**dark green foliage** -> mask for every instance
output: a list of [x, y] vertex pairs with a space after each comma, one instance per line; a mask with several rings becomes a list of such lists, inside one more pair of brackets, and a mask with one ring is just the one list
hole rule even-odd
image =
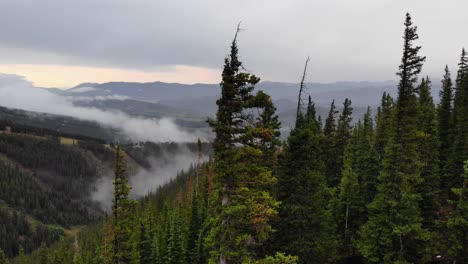
[[[455, 128], [453, 144], [445, 173], [446, 175], [446, 187], [449, 189], [458, 187], [462, 184], [461, 179], [457, 176], [463, 174], [463, 163], [468, 157], [468, 55], [463, 48], [457, 76], [455, 96], [454, 99], [454, 130]], [[455, 198], [452, 196], [448, 198]]]
[[96, 166], [87, 160], [87, 158], [81, 149], [73, 146], [61, 145], [58, 139], [50, 138], [42, 138], [26, 135], [2, 135], [0, 137], [0, 152], [4, 154], [9, 158], [17, 162], [23, 166], [33, 171], [34, 176], [46, 184], [51, 186], [55, 191], [65, 193], [72, 198], [81, 198], [83, 194], [88, 192], [87, 185], [87, 181], [97, 176]]
[[325, 166], [325, 171], [324, 171], [326, 179], [328, 185], [331, 185], [332, 179], [334, 179], [336, 174], [337, 169], [335, 166], [335, 158], [336, 154], [335, 141], [337, 131], [336, 116], [339, 112], [335, 106], [335, 101], [333, 100], [330, 106], [330, 111], [329, 109], [328, 115], [325, 121], [325, 125], [323, 131], [324, 136], [322, 149], [324, 158]]
[[1, 248], [0, 249], [0, 264], [9, 264], [9, 262], [5, 254]]
[[446, 223], [448, 228], [448, 254], [458, 263], [466, 263], [468, 260], [468, 194], [468, 160], [465, 163], [463, 178], [463, 185], [457, 188], [453, 188], [452, 190], [457, 198], [451, 202], [453, 206], [453, 211], [449, 214], [449, 218]]
[[347, 146], [348, 142], [351, 137], [352, 129], [351, 120], [352, 122], [352, 112], [351, 101], [346, 98], [343, 104], [343, 109], [339, 117], [337, 127], [336, 135], [333, 139], [333, 147], [334, 149], [333, 154], [334, 164], [326, 171], [328, 172], [327, 177], [328, 186], [333, 187], [337, 187], [341, 180], [341, 170], [343, 166], [343, 158], [346, 145]]
[[60, 224], [66, 226], [70, 225], [87, 223], [94, 217], [88, 213], [88, 209], [78, 199], [73, 199], [65, 193], [61, 192], [54, 192], [44, 187], [38, 179], [32, 174], [4, 158], [0, 156], [0, 198], [13, 208], [26, 212], [43, 222], [49, 224]]
[[213, 184], [213, 192], [210, 202], [209, 218], [207, 224], [209, 231], [205, 240], [205, 245], [209, 252], [211, 261], [219, 261], [223, 263], [233, 262], [237, 263], [262, 257], [258, 250], [270, 237], [272, 230], [270, 224], [271, 219], [275, 216], [278, 204], [272, 197], [270, 192], [276, 180], [272, 174], [272, 167], [274, 163], [274, 157], [279, 141], [279, 124], [271, 98], [266, 94], [260, 91], [254, 94], [253, 89], [260, 79], [254, 75], [242, 71], [243, 67], [238, 58], [237, 38], [238, 30], [232, 43], [230, 55], [226, 58], [222, 75], [221, 90], [221, 98], [217, 101], [218, 109], [215, 120], [208, 120], [215, 135], [213, 144], [216, 175]]
[[379, 161], [380, 169], [382, 166], [382, 162], [384, 157], [385, 149], [389, 140], [390, 135], [389, 135], [391, 128], [392, 110], [394, 107], [394, 103], [392, 98], [389, 93], [384, 92], [382, 96], [381, 103], [377, 111], [376, 122], [375, 145]]
[[419, 108], [420, 114], [418, 128], [419, 132], [418, 136], [419, 144], [419, 159], [422, 164], [421, 173], [422, 183], [421, 181], [419, 192], [422, 195], [420, 205], [423, 222], [423, 227], [433, 231], [435, 227], [435, 221], [439, 218], [440, 198], [439, 200], [440, 192], [439, 161], [439, 143], [437, 137], [436, 109], [431, 94], [431, 81], [427, 78], [422, 80], [419, 89]]
[[[442, 87], [439, 93], [440, 102], [437, 109], [438, 139], [440, 143], [439, 148], [440, 162], [441, 180], [440, 185], [441, 189], [446, 190], [448, 185], [449, 178], [447, 165], [449, 157], [451, 153], [454, 137], [453, 101], [453, 86], [448, 66], [446, 66], [444, 76], [442, 82]], [[443, 201], [447, 199], [448, 195], [447, 191], [442, 192]]]
[[418, 123], [421, 116], [416, 95], [415, 83], [420, 72], [425, 58], [418, 55], [419, 46], [413, 47], [413, 41], [417, 39], [416, 27], [412, 25], [411, 16], [407, 14], [405, 22], [404, 45], [402, 60], [398, 74], [401, 78], [398, 88], [398, 98], [392, 124], [390, 140], [385, 149], [383, 168], [379, 177], [378, 192], [374, 200], [369, 206], [369, 219], [360, 232], [361, 239], [358, 243], [359, 250], [370, 263], [402, 263], [423, 262], [428, 259], [425, 243], [429, 238], [428, 233], [422, 226], [420, 203], [422, 199], [419, 187], [423, 181], [421, 174], [423, 165], [419, 159], [418, 135], [422, 132], [418, 129]]
[[324, 137], [319, 131], [312, 103], [309, 103], [306, 122], [302, 127], [297, 127], [291, 131], [279, 160], [277, 191], [277, 199], [281, 202], [278, 215], [279, 219], [274, 226], [276, 230], [273, 249], [299, 257], [300, 263], [332, 263], [336, 257], [336, 253], [334, 245], [333, 226], [330, 212], [327, 208], [327, 201], [330, 197], [324, 175], [325, 163], [321, 160], [322, 146]]
[[339, 188], [339, 211], [338, 215], [339, 231], [343, 238], [344, 246], [344, 253], [346, 257], [356, 257], [356, 242], [359, 238], [357, 233], [359, 229], [367, 220], [367, 205], [373, 200], [376, 193], [377, 179], [379, 171], [378, 157], [374, 145], [374, 132], [370, 109], [369, 107], [363, 119], [363, 122], [359, 121], [355, 127], [351, 138], [346, 148], [344, 156], [343, 176]]
[[135, 260], [135, 249], [136, 245], [132, 235], [138, 232], [135, 232], [134, 209], [134, 202], [128, 198], [131, 188], [129, 185], [125, 170], [126, 170], [126, 166], [124, 158], [119, 146], [117, 146], [115, 152], [115, 165], [114, 188], [114, 196], [112, 208], [112, 235], [111, 239], [112, 253], [114, 263], [130, 263]]
[[150, 236], [144, 223], [142, 221], [140, 224], [140, 234], [138, 247], [140, 259], [140, 264], [150, 264], [151, 262], [151, 246], [152, 240]]
[[17, 211], [6, 208], [4, 204], [0, 204], [0, 247], [8, 257], [16, 256], [21, 248], [25, 249], [28, 253], [37, 248], [42, 242], [49, 244], [58, 240], [61, 235], [63, 235], [63, 230], [56, 228], [52, 228], [38, 223], [33, 227], [24, 214], [16, 212]]

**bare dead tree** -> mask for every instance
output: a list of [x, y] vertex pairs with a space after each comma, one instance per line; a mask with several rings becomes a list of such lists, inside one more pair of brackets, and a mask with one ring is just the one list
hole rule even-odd
[[307, 57], [305, 64], [303, 73], [300, 85], [300, 88], [298, 96], [298, 102], [297, 106], [296, 119], [299, 118], [300, 112], [301, 114], [302, 102], [302, 93], [303, 93], [305, 88], [306, 88], [305, 82], [306, 78], [308, 64], [310, 59], [311, 58]]

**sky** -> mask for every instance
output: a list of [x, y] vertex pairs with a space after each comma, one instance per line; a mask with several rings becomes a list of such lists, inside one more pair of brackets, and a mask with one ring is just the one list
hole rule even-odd
[[422, 73], [439, 80], [447, 63], [454, 73], [463, 46], [468, 47], [468, 37], [466, 33], [468, 0], [332, 0], [322, 1], [300, 0], [241, 0], [231, 1], [209, 0], [174, 0], [170, 1], [152, 0], [40, 0], [2, 0], [0, 4], [0, 72], [24, 76], [36, 86], [46, 87], [69, 88], [84, 82], [130, 81], [148, 82], [155, 81], [189, 83], [219, 83], [220, 73], [237, 25], [241, 21], [242, 30], [238, 38], [240, 55], [246, 69], [265, 80], [273, 81], [298, 82], [301, 76], [303, 64], [308, 55], [311, 59], [307, 80], [315, 82], [395, 80], [401, 56], [404, 13], [410, 12], [420, 37], [417, 44], [422, 45], [421, 54], [428, 57]]

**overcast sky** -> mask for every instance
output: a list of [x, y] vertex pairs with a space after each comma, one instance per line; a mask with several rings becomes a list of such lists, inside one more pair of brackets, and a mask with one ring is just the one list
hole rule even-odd
[[310, 56], [311, 60], [308, 80], [318, 82], [373, 80], [394, 80], [401, 56], [404, 13], [410, 12], [421, 36], [418, 44], [423, 46], [421, 53], [428, 57], [423, 72], [434, 79], [440, 79], [446, 64], [455, 72], [461, 48], [468, 45], [468, 0], [288, 0], [173, 0], [169, 1], [151, 0], [1, 0], [0, 5], [0, 72], [23, 75], [36, 84], [42, 86], [69, 87], [84, 82], [127, 81], [163, 81], [187, 83], [203, 82], [217, 83], [224, 58], [228, 51], [237, 23], [241, 21], [243, 30], [238, 41], [241, 57], [246, 68], [265, 80], [295, 82], [299, 81], [305, 57]]

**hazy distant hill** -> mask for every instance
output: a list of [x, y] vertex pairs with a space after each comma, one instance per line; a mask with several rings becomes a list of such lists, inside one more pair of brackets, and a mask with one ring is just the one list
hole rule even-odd
[[[75, 104], [96, 107], [102, 109], [119, 110], [131, 115], [135, 115], [147, 117], [171, 117], [177, 120], [178, 124], [189, 127], [206, 127], [206, 117], [213, 116], [216, 110], [216, 101], [219, 96], [220, 89], [218, 84], [197, 84], [189, 85], [185, 84], [157, 82], [147, 83], [123, 82], [110, 82], [101, 84], [93, 83], [84, 83], [67, 90], [51, 89], [50, 91], [61, 95], [85, 99]], [[361, 82], [340, 82], [323, 84], [319, 83], [307, 83], [306, 93], [311, 96], [317, 107], [318, 114], [324, 116], [328, 110], [331, 101], [335, 99], [337, 107], [340, 107], [345, 98], [350, 98], [353, 104], [355, 117], [361, 117], [368, 105], [375, 109], [384, 90], [395, 96], [397, 89], [397, 83], [393, 81], [373, 82], [365, 81]], [[258, 84], [257, 89], [262, 90], [271, 95], [277, 107], [284, 129], [288, 131], [294, 120], [294, 114], [297, 100], [298, 84], [294, 83], [274, 82], [265, 81]], [[440, 86], [439, 82], [434, 82], [432, 90], [436, 101]], [[96, 100], [84, 100], [93, 98]]]
[[[147, 83], [123, 82], [111, 82], [102, 84], [92, 83], [84, 83], [67, 90], [52, 89], [48, 91], [75, 99], [75, 104], [99, 108], [105, 110], [119, 110], [131, 115], [156, 118], [163, 117], [170, 117], [176, 120], [176, 123], [183, 127], [208, 129], [205, 121], [207, 117], [213, 116], [217, 109], [216, 101], [219, 97], [220, 89], [218, 84], [197, 84], [189, 85], [185, 84], [157, 82]], [[333, 99], [337, 107], [340, 108], [345, 98], [350, 98], [354, 109], [354, 121], [362, 117], [369, 105], [375, 110], [384, 90], [394, 96], [397, 92], [397, 83], [393, 81], [372, 82], [363, 81], [361, 82], [340, 82], [323, 84], [319, 83], [307, 83], [306, 96], [310, 95], [316, 106], [318, 115], [325, 116]], [[278, 114], [282, 123], [283, 135], [287, 133], [294, 123], [298, 89], [299, 85], [295, 83], [273, 82], [264, 81], [256, 87], [271, 95], [276, 105]], [[432, 92], [436, 102], [440, 86], [440, 81], [433, 81]]]
[[[197, 84], [189, 85], [185, 84], [157, 82], [149, 83], [121, 82], [111, 82], [102, 84], [90, 83], [84, 83], [67, 90], [62, 90], [54, 89], [50, 91], [63, 95], [78, 97], [99, 97], [120, 96], [124, 98], [148, 102], [158, 102], [167, 105], [189, 109], [195, 109], [199, 112], [214, 112], [214, 105], [215, 101], [219, 96], [220, 89], [218, 84]], [[328, 105], [332, 99], [336, 99], [338, 103], [342, 101], [347, 97], [351, 99], [355, 105], [366, 106], [370, 102], [374, 103], [378, 102], [383, 91], [387, 91], [392, 94], [396, 94], [396, 83], [392, 81], [376, 82], [365, 82], [340, 82], [324, 84], [318, 83], [307, 83], [307, 91], [318, 105]], [[272, 96], [276, 100], [285, 99], [295, 102], [297, 98], [298, 84], [294, 83], [272, 82], [265, 81], [259, 84], [257, 88], [264, 91]], [[437, 81], [433, 88], [435, 95], [440, 86]], [[200, 104], [203, 104], [200, 109]]]

